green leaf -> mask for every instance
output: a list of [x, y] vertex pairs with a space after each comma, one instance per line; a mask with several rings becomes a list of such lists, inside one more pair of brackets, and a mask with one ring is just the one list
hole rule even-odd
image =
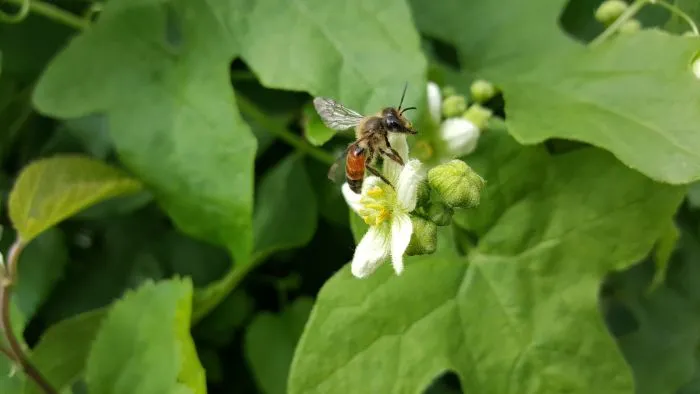
[[603, 303], [607, 310], [617, 312], [608, 318], [612, 322], [623, 313], [627, 313], [631, 318], [630, 328], [618, 336], [618, 343], [634, 373], [636, 394], [675, 393], [687, 384], [692, 384], [691, 380], [697, 373], [697, 345], [700, 340], [700, 297], [698, 291], [697, 279], [700, 274], [697, 263], [700, 256], [700, 244], [690, 233], [684, 231], [679, 242], [680, 246], [668, 268], [667, 281], [658, 285], [651, 294], [647, 291], [654, 277], [654, 268], [651, 261], [632, 268], [615, 276], [609, 283]]
[[[504, 209], [500, 217], [465, 258], [441, 254], [408, 259], [405, 272], [398, 278], [387, 264], [365, 281], [352, 276], [347, 266], [324, 285], [296, 352], [290, 379], [290, 393], [341, 392], [417, 392], [424, 389], [435, 377], [448, 370], [458, 373], [464, 392], [592, 393], [597, 392], [628, 394], [633, 389], [632, 380], [622, 356], [610, 338], [598, 311], [598, 288], [607, 271], [626, 267], [646, 256], [683, 197], [683, 189], [655, 183], [619, 164], [612, 156], [593, 147], [551, 157], [541, 177], [542, 185]], [[502, 167], [496, 160], [491, 165]]]
[[[83, 375], [91, 346], [108, 311], [107, 309], [99, 309], [77, 315], [56, 324], [43, 333], [39, 342], [32, 351], [31, 358], [33, 363], [58, 391], [67, 389]], [[26, 383], [24, 389], [24, 394], [42, 394], [35, 384]]]
[[313, 299], [306, 297], [300, 297], [287, 307], [279, 314], [274, 314], [267, 312], [262, 312], [257, 315], [247, 328], [244, 339], [244, 348], [247, 361], [251, 368], [258, 386], [264, 394], [287, 394], [287, 381], [289, 369], [297, 342], [302, 333], [303, 329], [313, 305]]
[[65, 236], [59, 229], [53, 228], [44, 232], [28, 245], [20, 255], [18, 267], [18, 282], [14, 292], [13, 300], [21, 311], [27, 322], [33, 317], [55, 287], [58, 281], [62, 278], [65, 267], [69, 259]]
[[246, 293], [239, 290], [231, 292], [209, 313], [194, 327], [193, 335], [197, 341], [204, 341], [212, 345], [219, 347], [223, 347], [229, 345], [240, 328], [242, 328], [254, 311], [254, 299]]
[[690, 62], [699, 49], [696, 38], [671, 36], [657, 31], [644, 31], [637, 34], [623, 35], [596, 47], [567, 56], [557, 56], [555, 61], [544, 61], [540, 67], [523, 70], [517, 75], [503, 76], [501, 85], [505, 93], [507, 120], [510, 132], [522, 143], [532, 144], [556, 137], [586, 142], [611, 151], [622, 162], [656, 180], [676, 184], [687, 183], [700, 178], [700, 138], [691, 125], [700, 122], [700, 116], [695, 110], [700, 104], [700, 83], [690, 70]]
[[[692, 18], [696, 24], [700, 23], [700, 3], [694, 0], [674, 0], [675, 6], [682, 10]], [[691, 28], [687, 22], [676, 14], [671, 14], [670, 18], [664, 26], [666, 30], [679, 34], [691, 31]]]
[[668, 266], [680, 236], [680, 232], [673, 220], [670, 220], [663, 231], [660, 238], [657, 243], [653, 257], [656, 266], [654, 278], [651, 284], [651, 289], [654, 289], [664, 282], [666, 277]]
[[197, 358], [193, 342], [189, 334], [192, 288], [190, 280], [173, 279], [156, 283], [150, 282], [127, 294], [113, 306], [104, 320], [90, 351], [86, 374], [86, 379], [90, 392], [101, 393], [164, 393], [183, 392], [183, 385], [195, 393], [206, 393], [204, 372]]
[[122, 172], [99, 161], [85, 157], [67, 155], [37, 160], [23, 169], [16, 182], [9, 197], [9, 215], [23, 242], [27, 243], [44, 231], [81, 210], [100, 201], [120, 195], [138, 192], [142, 187], [140, 183]]
[[316, 229], [318, 217], [316, 198], [304, 165], [303, 158], [298, 155], [291, 155], [281, 161], [265, 175], [261, 181], [257, 194], [253, 228], [255, 243], [254, 261], [260, 261], [270, 254], [276, 251], [298, 247], [304, 245], [310, 241]]
[[690, 71], [690, 61], [699, 50], [696, 38], [672, 36], [655, 30], [616, 36], [598, 46], [584, 47], [563, 34], [558, 25], [564, 0], [532, 3], [513, 0], [478, 2], [449, 1], [436, 8], [426, 0], [412, 0], [418, 26], [426, 34], [455, 44], [463, 73], [490, 80], [503, 91], [509, 130], [520, 143], [533, 144], [555, 137], [583, 141], [610, 151], [625, 164], [656, 180], [676, 184], [687, 183], [700, 178], [700, 138], [691, 125], [700, 123], [700, 116], [695, 109], [700, 101], [700, 83]]
[[108, 115], [110, 135], [121, 161], [147, 185], [178, 227], [191, 236], [226, 246], [239, 263], [248, 263], [252, 243], [253, 167], [256, 145], [255, 139], [238, 112], [229, 79], [229, 66], [237, 51], [230, 32], [234, 9], [224, 2], [202, 4], [176, 0], [143, 3], [137, 0], [120, 0], [107, 3], [97, 21], [91, 28], [72, 41], [51, 63], [42, 76], [34, 93], [34, 104], [41, 113], [57, 118], [73, 118], [98, 113]]
[[[306, 91], [315, 96], [330, 96], [358, 111], [373, 113], [388, 105], [397, 105], [404, 85], [408, 81], [409, 87], [404, 104], [411, 105], [422, 102], [425, 92], [426, 61], [421, 51], [419, 35], [414, 27], [407, 2], [399, 0], [387, 0], [379, 2], [369, 0], [319, 3], [311, 0], [288, 1], [284, 0], [262, 0], [253, 2], [240, 0], [236, 3], [240, 9], [240, 22], [234, 24], [241, 48], [242, 57], [266, 87]], [[290, 25], [289, 20], [297, 21]]]
[[[306, 138], [312, 145], [319, 146], [324, 144], [332, 138], [337, 132], [325, 126], [320, 117], [311, 103], [309, 103], [303, 107], [303, 123], [304, 134]], [[353, 132], [345, 132], [344, 135], [351, 137], [353, 137]]]

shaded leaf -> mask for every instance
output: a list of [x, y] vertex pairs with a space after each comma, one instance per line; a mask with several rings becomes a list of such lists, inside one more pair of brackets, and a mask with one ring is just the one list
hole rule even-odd
[[142, 187], [140, 183], [122, 172], [99, 161], [85, 157], [65, 155], [34, 161], [22, 170], [13, 188], [9, 198], [9, 215], [23, 242], [27, 243], [44, 231], [77, 212], [95, 203], [115, 196], [138, 192]]
[[[77, 315], [56, 324], [43, 333], [39, 342], [32, 350], [31, 359], [34, 364], [57, 390], [65, 390], [83, 376], [91, 346], [108, 311], [107, 309], [98, 309]], [[41, 394], [37, 387], [31, 383], [25, 385], [23, 393], [28, 394]]]
[[290, 380], [290, 393], [337, 392], [420, 392], [439, 374], [451, 369], [459, 375], [463, 392], [508, 392], [629, 393], [634, 385], [623, 358], [609, 336], [598, 311], [598, 287], [607, 271], [628, 266], [647, 255], [682, 198], [682, 189], [655, 183], [617, 163], [611, 155], [590, 148], [550, 158], [542, 176], [543, 186], [509, 205], [466, 258], [445, 254], [408, 259], [405, 272], [398, 278], [387, 264], [366, 280], [357, 280], [346, 267], [324, 285], [295, 355]]
[[316, 197], [305, 169], [302, 156], [292, 155], [282, 160], [264, 176], [260, 183], [257, 194], [253, 228], [254, 232], [255, 245], [254, 260], [258, 261], [275, 251], [299, 247], [309, 242], [316, 230], [318, 215]]
[[244, 348], [247, 361], [251, 368], [258, 386], [264, 394], [286, 394], [288, 373], [296, 345], [313, 306], [313, 299], [306, 297], [300, 297], [278, 314], [263, 312], [259, 313], [247, 327], [244, 339]]
[[236, 53], [236, 46], [228, 33], [233, 11], [224, 1], [203, 5], [177, 0], [144, 3], [137, 0], [122, 0], [106, 3], [97, 22], [87, 31], [75, 39], [52, 61], [40, 80], [33, 97], [35, 107], [44, 114], [63, 119], [80, 117], [96, 113], [108, 115], [110, 135], [121, 160], [152, 190], [158, 202], [166, 210], [177, 226], [189, 235], [225, 246], [240, 263], [248, 263], [252, 240], [251, 226], [253, 195], [253, 167], [256, 145], [253, 135], [238, 113], [229, 79], [229, 65]]
[[192, 287], [190, 281], [175, 279], [156, 283], [150, 282], [127, 294], [111, 308], [100, 329], [90, 351], [86, 373], [86, 380], [90, 391], [100, 393], [164, 393], [181, 392], [184, 386], [190, 389], [192, 393], [206, 393], [204, 373], [194, 351], [194, 345], [189, 333]]
[[228, 345], [233, 339], [239, 329], [243, 327], [245, 323], [254, 311], [254, 299], [245, 292], [237, 290], [230, 293], [208, 314], [194, 327], [193, 336], [199, 341], [204, 341], [218, 347], [223, 347]]

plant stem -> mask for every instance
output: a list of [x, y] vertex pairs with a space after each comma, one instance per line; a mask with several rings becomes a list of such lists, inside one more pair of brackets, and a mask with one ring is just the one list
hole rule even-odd
[[291, 132], [281, 123], [277, 122], [268, 115], [261, 111], [245, 97], [238, 95], [236, 99], [239, 108], [242, 113], [247, 115], [262, 126], [268, 131], [274, 134], [287, 143], [302, 152], [325, 164], [331, 165], [335, 162], [335, 158], [327, 152], [311, 145], [296, 134]]
[[633, 4], [628, 7], [623, 14], [618, 17], [611, 25], [592, 41], [590, 42], [589, 46], [594, 46], [598, 45], [610, 37], [617, 32], [620, 27], [626, 22], [636, 15], [643, 6], [647, 4], [651, 0], [636, 0]]
[[12, 360], [16, 362], [20, 365], [27, 376], [32, 380], [47, 394], [59, 394], [33, 365], [24, 351], [12, 328], [11, 319], [11, 303], [12, 289], [15, 283], [17, 276], [17, 267], [20, 254], [24, 247], [24, 245], [18, 238], [11, 246], [8, 253], [5, 274], [0, 285], [0, 303], [1, 325], [6, 341], [10, 347], [8, 352]]
[[687, 22], [695, 36], [700, 36], [700, 32], [697, 26], [691, 17], [686, 13], [678, 7], [663, 0], [650, 0], [650, 3], [659, 5], [669, 10], [671, 13], [676, 15], [683, 19]]
[[[83, 19], [54, 5], [37, 0], [29, 0], [29, 7], [31, 12], [41, 15], [56, 22], [79, 30], [83, 30], [89, 28], [89, 21]], [[22, 5], [25, 0], [5, 0], [9, 3], [18, 5]]]

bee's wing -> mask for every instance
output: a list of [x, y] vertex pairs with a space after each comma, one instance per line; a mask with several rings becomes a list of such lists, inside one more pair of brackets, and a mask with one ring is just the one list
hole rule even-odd
[[320, 97], [316, 97], [313, 101], [315, 109], [326, 126], [334, 130], [345, 130], [357, 126], [364, 117], [358, 113], [329, 98]]
[[349, 150], [349, 146], [344, 152], [340, 154], [332, 165], [329, 169], [327, 176], [331, 181], [337, 184], [343, 183], [345, 180], [345, 162], [346, 156]]

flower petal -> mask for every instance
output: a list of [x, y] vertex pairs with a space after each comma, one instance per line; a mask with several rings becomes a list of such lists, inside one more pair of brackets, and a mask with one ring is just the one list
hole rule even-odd
[[436, 83], [432, 82], [428, 82], [427, 87], [427, 98], [429, 113], [431, 117], [435, 124], [439, 124], [441, 119], [441, 111], [442, 99], [440, 89]]
[[480, 136], [480, 129], [470, 121], [463, 118], [452, 118], [444, 121], [440, 128], [440, 134], [442, 138], [446, 143], [451, 155], [457, 157], [463, 156], [473, 152], [477, 145], [478, 140]]
[[425, 176], [421, 162], [415, 159], [411, 159], [404, 167], [399, 176], [396, 188], [397, 188], [397, 198], [401, 206], [406, 212], [410, 212], [415, 209], [417, 202], [417, 191], [419, 183]]
[[[406, 135], [395, 133], [390, 133], [389, 137], [388, 137], [391, 147], [396, 150], [400, 157], [403, 159], [404, 163], [408, 160], [408, 145]], [[403, 167], [393, 160], [385, 158], [382, 172], [387, 179], [395, 185], [398, 180], [399, 175]]]
[[343, 196], [345, 200], [348, 205], [354, 212], [359, 213], [359, 211], [362, 207], [361, 203], [360, 205], [361, 194], [358, 194], [352, 191], [348, 183], [344, 183], [341, 189]]
[[392, 220], [391, 237], [391, 251], [392, 265], [396, 273], [399, 274], [403, 271], [403, 256], [409, 244], [413, 230], [413, 226], [408, 214], [400, 214], [394, 216]]
[[386, 224], [381, 226], [371, 226], [360, 241], [356, 248], [351, 265], [351, 271], [354, 276], [358, 278], [362, 278], [366, 277], [375, 271], [380, 264], [389, 256], [390, 240], [390, 230]]

